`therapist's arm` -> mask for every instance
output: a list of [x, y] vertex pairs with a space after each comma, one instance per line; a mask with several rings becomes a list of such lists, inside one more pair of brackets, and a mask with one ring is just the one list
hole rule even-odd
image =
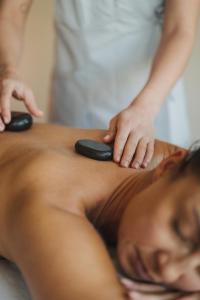
[[40, 116], [41, 114], [35, 103], [34, 97], [32, 92], [23, 82], [20, 78], [18, 72], [18, 68], [22, 52], [24, 41], [24, 33], [25, 25], [28, 13], [32, 3], [32, 0], [1, 0], [0, 3], [0, 131], [4, 130], [4, 123], [8, 123], [11, 117], [10, 114], [10, 106], [11, 98], [13, 97], [24, 102], [27, 108], [32, 114], [36, 116]]
[[153, 63], [152, 69], [148, 80], [144, 88], [129, 106], [111, 120], [108, 135], [105, 141], [115, 140], [114, 149], [114, 160], [125, 167], [131, 166], [136, 168], [140, 166], [146, 167], [152, 158], [154, 149], [154, 121], [166, 97], [183, 72], [191, 53], [195, 37], [199, 12], [200, 0], [166, 0], [165, 4], [164, 23], [161, 41]]
[[150, 98], [152, 114], [157, 114], [159, 111], [163, 101], [183, 72], [192, 51], [197, 25], [199, 13], [200, 1], [198, 0], [166, 0], [165, 13], [163, 31], [160, 45], [159, 47], [154, 61], [149, 79], [146, 85], [138, 97], [137, 101], [146, 106]]

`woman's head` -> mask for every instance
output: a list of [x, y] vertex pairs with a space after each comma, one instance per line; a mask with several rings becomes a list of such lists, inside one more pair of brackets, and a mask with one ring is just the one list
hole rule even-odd
[[122, 267], [129, 276], [138, 279], [157, 282], [175, 288], [188, 291], [200, 291], [200, 149], [187, 154], [183, 151], [179, 151], [164, 161], [152, 172], [153, 176], [153, 183], [147, 188], [137, 195], [130, 201], [125, 210], [120, 223], [118, 237], [118, 255]]

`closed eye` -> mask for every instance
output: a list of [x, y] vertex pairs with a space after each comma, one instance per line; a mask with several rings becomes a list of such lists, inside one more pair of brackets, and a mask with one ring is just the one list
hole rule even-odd
[[196, 268], [196, 270], [199, 276], [200, 276], [200, 266]]
[[180, 241], [187, 242], [188, 242], [188, 237], [187, 239], [181, 231], [178, 220], [176, 219], [175, 218], [172, 222], [172, 227], [177, 236], [182, 240]]
[[193, 250], [194, 250], [195, 247], [196, 249], [197, 244], [191, 239], [193, 238], [186, 237], [183, 232], [182, 233], [179, 223], [180, 222], [176, 219], [175, 218], [172, 222], [172, 227], [174, 231], [178, 237], [183, 243], [187, 244], [187, 246]]

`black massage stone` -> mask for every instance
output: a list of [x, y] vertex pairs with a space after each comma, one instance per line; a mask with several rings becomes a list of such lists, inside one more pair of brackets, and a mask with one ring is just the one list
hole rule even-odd
[[101, 161], [105, 161], [112, 160], [113, 154], [113, 147], [110, 145], [105, 144], [100, 142], [88, 139], [81, 139], [83, 140], [78, 140], [75, 144], [75, 148], [76, 152], [80, 154], [89, 158]]
[[33, 121], [32, 117], [30, 114], [22, 112], [11, 112], [11, 119], [10, 123], [5, 125], [5, 129], [6, 131], [19, 132], [26, 130], [27, 130], [32, 127]]

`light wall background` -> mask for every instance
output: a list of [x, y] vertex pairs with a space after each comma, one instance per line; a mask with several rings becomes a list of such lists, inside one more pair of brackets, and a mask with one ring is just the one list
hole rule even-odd
[[[32, 8], [27, 21], [25, 37], [25, 45], [22, 58], [21, 68], [21, 72], [25, 80], [32, 88], [36, 97], [36, 99], [40, 106], [45, 111], [45, 116], [41, 121], [47, 121], [48, 102], [50, 93], [50, 80], [52, 71], [53, 59], [53, 38], [54, 34], [53, 29], [54, 24], [53, 23], [53, 0], [34, 0]], [[197, 38], [191, 59], [185, 73], [185, 82], [187, 97], [187, 102], [192, 135], [192, 142], [200, 137], [200, 23], [199, 25]], [[23, 105], [14, 103], [13, 107], [23, 109]], [[179, 112], [177, 110], [177, 118]]]

